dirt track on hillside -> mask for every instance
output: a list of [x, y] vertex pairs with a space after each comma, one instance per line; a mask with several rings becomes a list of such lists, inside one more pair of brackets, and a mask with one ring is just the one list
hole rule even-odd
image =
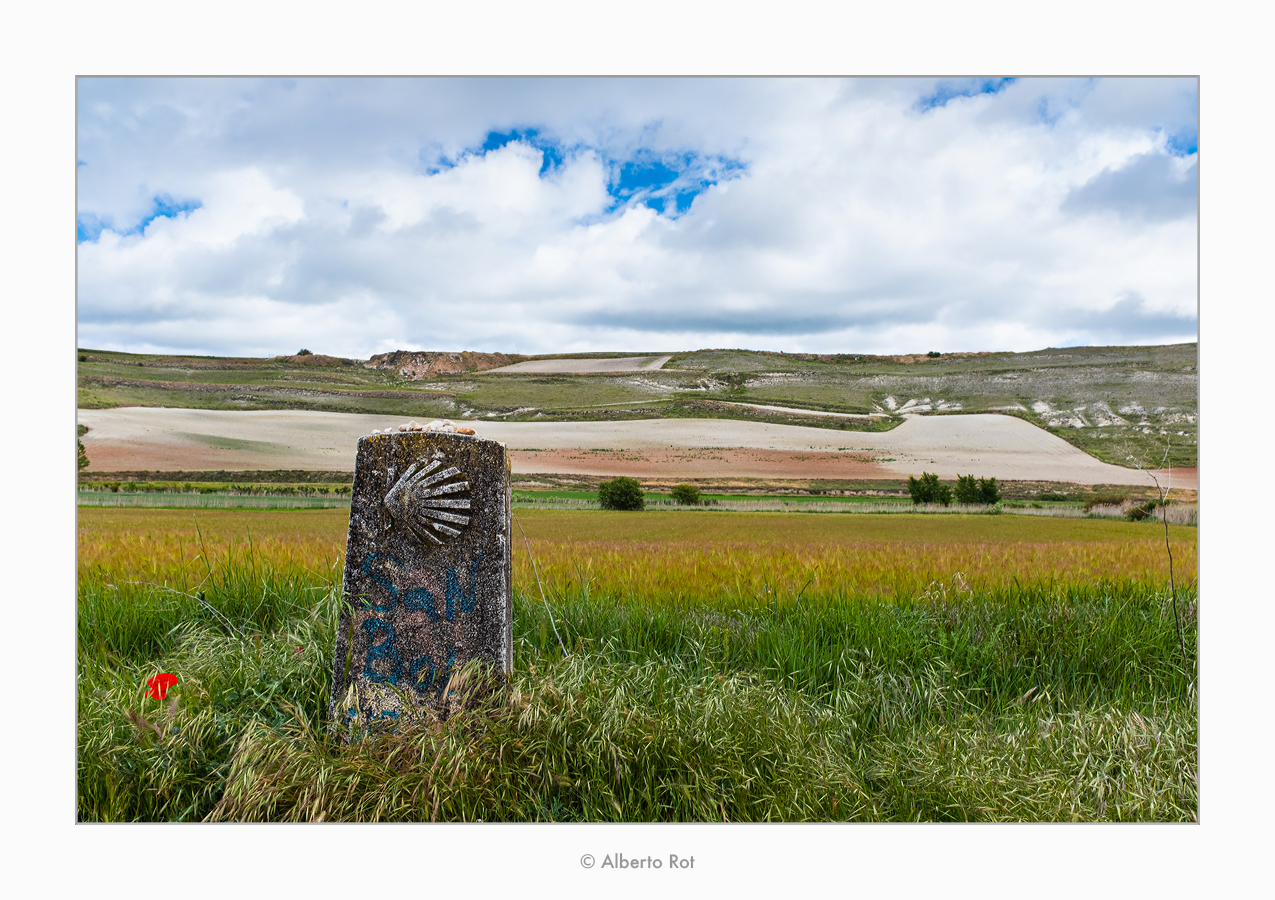
[[525, 373], [586, 374], [635, 372], [658, 370], [673, 357], [668, 355], [659, 356], [588, 359], [564, 359], [530, 360], [498, 368], [486, 370], [483, 374]]
[[[1028, 422], [1006, 415], [912, 417], [891, 432], [871, 433], [720, 419], [682, 419], [565, 423], [469, 422], [481, 436], [507, 443], [516, 473], [619, 475], [653, 478], [698, 478], [723, 477], [861, 479], [900, 478], [928, 471], [949, 479], [963, 473], [1009, 480], [1070, 482], [1079, 484], [1150, 485], [1146, 473], [1104, 464]], [[79, 421], [92, 429], [83, 438], [93, 470], [253, 470], [272, 469], [353, 470], [355, 444], [360, 436], [401, 421], [391, 417], [303, 411], [224, 411], [127, 407], [116, 410], [79, 410]], [[1196, 470], [1174, 470], [1171, 481], [1176, 488], [1198, 489]]]

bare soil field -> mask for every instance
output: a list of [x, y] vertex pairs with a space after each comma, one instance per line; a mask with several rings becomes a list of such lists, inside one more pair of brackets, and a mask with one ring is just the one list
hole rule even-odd
[[[1029, 422], [1010, 416], [983, 414], [910, 417], [893, 431], [877, 433], [844, 432], [818, 428], [721, 419], [661, 419], [582, 422], [469, 422], [481, 436], [508, 444], [516, 473], [631, 475], [642, 477], [897, 478], [929, 471], [948, 479], [964, 473], [1013, 480], [1144, 486], [1150, 481], [1145, 473], [1102, 463]], [[126, 407], [103, 410], [79, 410], [79, 422], [90, 429], [83, 438], [92, 471], [155, 470], [353, 470], [355, 445], [359, 436], [403, 422], [403, 418], [296, 410], [248, 411]], [[1174, 469], [1172, 486], [1193, 490], [1199, 488], [1195, 469]]]
[[634, 450], [597, 449], [513, 450], [514, 467], [516, 472], [609, 476], [622, 475], [645, 479], [707, 479], [724, 477], [769, 479], [788, 478], [879, 480], [895, 477], [890, 470], [863, 454], [822, 451], [797, 452], [735, 447], [683, 447]]
[[529, 360], [498, 368], [485, 370], [484, 374], [525, 373], [583, 374], [600, 373], [613, 373], [658, 370], [671, 359], [671, 355], [658, 356], [587, 359], [559, 359]]

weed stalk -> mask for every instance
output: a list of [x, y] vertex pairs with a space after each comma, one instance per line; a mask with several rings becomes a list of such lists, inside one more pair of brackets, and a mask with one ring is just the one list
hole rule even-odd
[[516, 514], [511, 513], [512, 517], [517, 524], [522, 534], [529, 558], [532, 563], [533, 569], [546, 611], [548, 615], [556, 637], [564, 655], [569, 655], [556, 627], [551, 610], [545, 597], [543, 585], [539, 575], [534, 556], [531, 551], [526, 534]]

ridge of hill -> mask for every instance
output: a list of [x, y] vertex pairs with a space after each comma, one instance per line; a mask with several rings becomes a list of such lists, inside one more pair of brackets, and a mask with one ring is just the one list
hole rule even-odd
[[855, 431], [889, 431], [907, 416], [992, 412], [1023, 417], [1105, 462], [1128, 466], [1131, 457], [1158, 467], [1168, 444], [1171, 466], [1196, 467], [1198, 436], [1198, 346], [1194, 343], [1160, 346], [1051, 348], [1039, 351], [893, 355], [804, 354], [736, 349], [708, 349], [674, 354], [660, 370], [618, 373], [489, 373], [485, 370], [531, 359], [599, 359], [638, 355], [633, 353], [521, 354], [399, 350], [364, 361], [312, 354], [257, 359], [159, 355], [79, 350], [78, 407], [156, 406], [211, 409], [301, 409], [425, 418], [562, 421], [662, 418], [731, 418]]
[[417, 351], [398, 350], [372, 356], [363, 366], [369, 369], [377, 369], [395, 372], [400, 378], [415, 381], [429, 376], [460, 374], [502, 367], [526, 360], [527, 356], [498, 353]]

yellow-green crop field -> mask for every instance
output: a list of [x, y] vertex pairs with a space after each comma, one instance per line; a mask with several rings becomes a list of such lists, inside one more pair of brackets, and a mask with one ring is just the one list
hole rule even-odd
[[[1163, 527], [1156, 524], [1087, 519], [1002, 516], [846, 516], [770, 513], [589, 512], [521, 510], [514, 528], [515, 578], [520, 589], [536, 589], [522, 536], [526, 534], [544, 583], [555, 586], [586, 583], [598, 593], [691, 599], [769, 587], [799, 590], [809, 581], [807, 596], [830, 593], [904, 596], [958, 576], [973, 590], [1042, 582], [1064, 584], [1122, 579], [1160, 583], [1169, 578]], [[249, 549], [277, 568], [305, 571], [340, 581], [349, 510], [200, 510], [80, 508], [79, 513], [79, 562], [82, 573], [98, 570], [118, 578], [165, 579], [217, 565]], [[1196, 575], [1196, 528], [1169, 526], [1175, 573], [1181, 584], [1192, 584]]]

